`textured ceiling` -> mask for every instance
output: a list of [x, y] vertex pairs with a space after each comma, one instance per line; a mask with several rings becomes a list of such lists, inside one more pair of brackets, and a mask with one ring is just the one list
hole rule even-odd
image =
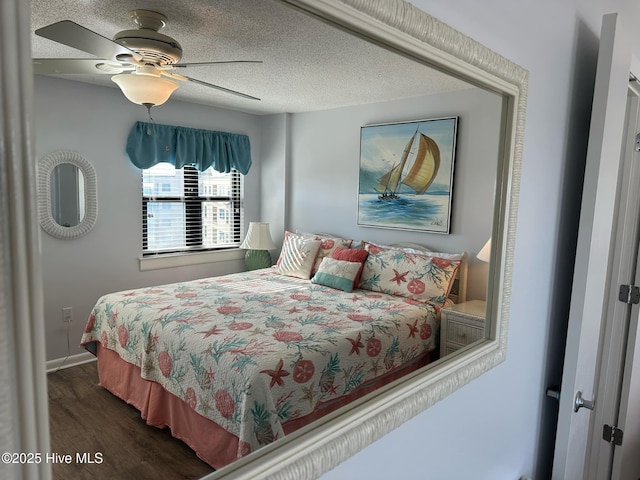
[[[140, 8], [160, 12], [168, 17], [168, 25], [160, 32], [174, 38], [181, 44], [184, 52], [181, 62], [197, 62], [231, 60], [262, 60], [262, 64], [213, 65], [190, 67], [184, 74], [197, 79], [259, 97], [260, 101], [245, 99], [189, 82], [180, 82], [180, 87], [170, 98], [259, 114], [311, 111], [411, 97], [466, 88], [470, 86], [330, 26], [273, 0], [42, 0], [31, 0], [32, 30], [63, 20], [71, 20], [111, 39], [118, 31], [136, 28], [128, 14], [133, 8]], [[88, 54], [32, 34], [32, 57], [92, 58]], [[65, 75], [68, 79], [116, 87], [108, 75]]]

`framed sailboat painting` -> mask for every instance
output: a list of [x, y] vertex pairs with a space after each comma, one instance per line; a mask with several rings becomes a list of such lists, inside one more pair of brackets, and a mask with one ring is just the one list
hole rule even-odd
[[442, 118], [384, 124], [361, 126], [358, 208], [358, 225], [364, 226], [413, 230], [447, 234], [450, 232], [452, 191], [458, 117]]

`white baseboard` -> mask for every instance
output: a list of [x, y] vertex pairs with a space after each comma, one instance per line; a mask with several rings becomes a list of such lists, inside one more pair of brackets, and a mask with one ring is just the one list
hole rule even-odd
[[77, 354], [67, 357], [59, 359], [50, 360], [46, 362], [46, 369], [47, 373], [60, 369], [67, 368], [91, 362], [96, 360], [95, 356], [89, 352], [82, 352], [84, 353]]

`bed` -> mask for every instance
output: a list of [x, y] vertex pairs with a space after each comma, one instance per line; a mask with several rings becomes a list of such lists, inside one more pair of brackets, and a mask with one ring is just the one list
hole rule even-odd
[[172, 434], [189, 445], [201, 459], [218, 469], [405, 374], [438, 359], [439, 311], [445, 305], [464, 300], [466, 273], [465, 254], [428, 253], [413, 246], [382, 246], [363, 241], [354, 249], [350, 239], [286, 232], [282, 253], [272, 268], [108, 294], [98, 300], [86, 325], [81, 344], [98, 357], [99, 383], [119, 398], [135, 406], [150, 426], [170, 427]]

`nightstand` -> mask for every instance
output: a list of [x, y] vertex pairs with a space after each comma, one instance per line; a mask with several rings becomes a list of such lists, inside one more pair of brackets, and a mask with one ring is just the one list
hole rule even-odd
[[441, 323], [440, 356], [442, 357], [451, 353], [477, 340], [484, 338], [486, 302], [481, 300], [472, 300], [441, 309]]

